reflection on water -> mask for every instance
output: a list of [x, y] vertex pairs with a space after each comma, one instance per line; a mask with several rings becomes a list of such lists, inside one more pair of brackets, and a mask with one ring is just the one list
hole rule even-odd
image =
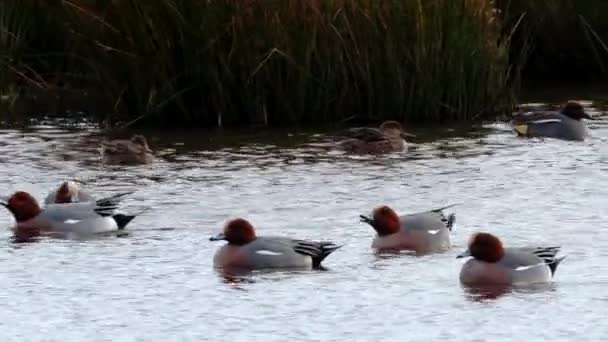
[[[592, 138], [584, 142], [516, 138], [505, 123], [443, 129], [408, 127], [417, 135], [406, 152], [383, 156], [353, 156], [313, 146], [325, 140], [326, 129], [242, 130], [232, 134], [219, 131], [145, 132], [152, 148], [158, 152], [160, 161], [152, 166], [103, 166], [99, 159], [100, 133], [85, 124], [72, 125], [52, 120], [24, 129], [0, 129], [0, 171], [3, 177], [0, 195], [23, 189], [40, 199], [63, 180], [76, 179], [98, 197], [124, 191], [136, 191], [122, 202], [126, 213], [150, 208], [129, 224], [126, 237], [105, 236], [93, 239], [41, 239], [27, 243], [13, 243], [9, 229], [0, 231], [4, 247], [0, 251], [0, 284], [4, 306], [0, 313], [3, 340], [161, 340], [171, 337], [181, 340], [427, 340], [510, 340], [530, 338], [569, 341], [580, 337], [597, 341], [605, 335], [601, 325], [595, 324], [608, 313], [597, 301], [608, 301], [604, 289], [608, 283], [608, 237], [604, 232], [608, 182], [608, 118], [596, 110], [590, 113], [600, 119], [589, 123]], [[478, 230], [492, 231], [508, 245], [562, 245], [562, 253], [568, 256], [556, 273], [556, 284], [548, 289], [471, 293], [457, 282], [462, 262], [454, 257], [464, 248], [471, 233]], [[283, 235], [345, 244], [323, 262], [328, 271], [255, 273], [228, 277], [212, 268], [212, 257], [219, 245], [207, 239], [221, 228], [227, 217], [247, 217], [258, 229], [258, 235]], [[383, 203], [403, 213], [439, 207], [454, 203], [463, 203], [452, 209], [458, 217], [452, 236], [453, 248], [445, 253], [415, 257], [408, 255], [375, 255], [370, 247], [374, 232], [358, 218]], [[12, 223], [9, 213], [2, 210], [0, 226], [8, 227]]]

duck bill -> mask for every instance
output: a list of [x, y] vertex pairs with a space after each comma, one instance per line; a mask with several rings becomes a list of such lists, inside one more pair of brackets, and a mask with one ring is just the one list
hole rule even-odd
[[413, 138], [418, 137], [414, 134], [406, 132], [402, 132], [401, 135], [402, 138]]
[[582, 117], [588, 120], [595, 120], [592, 116], [586, 113], [585, 114], [584, 112]]
[[456, 258], [461, 258], [470, 257], [471, 255], [470, 250], [467, 250], [457, 255]]
[[226, 240], [226, 237], [224, 233], [220, 233], [217, 235], [209, 238], [210, 241], [219, 241]]
[[364, 215], [360, 215], [360, 222], [366, 223], [375, 228], [375, 224], [373, 219], [369, 217]]

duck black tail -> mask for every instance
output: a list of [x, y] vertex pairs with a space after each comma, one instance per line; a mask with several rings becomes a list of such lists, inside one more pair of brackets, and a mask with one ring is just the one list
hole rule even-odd
[[548, 264], [549, 267], [552, 273], [552, 275], [553, 277], [555, 273], [558, 266], [566, 257], [567, 256], [564, 256], [560, 258], [556, 258], [553, 263]]
[[331, 242], [314, 242], [310, 241], [296, 240], [294, 246], [294, 250], [298, 253], [312, 257], [313, 268], [318, 269], [321, 267], [321, 263], [329, 254], [343, 246], [337, 245]]
[[113, 218], [116, 222], [119, 230], [122, 230], [136, 217], [133, 215], [116, 214], [112, 216]]
[[454, 213], [453, 213], [448, 216], [448, 217], [446, 225], [449, 231], [452, 231], [453, 226], [456, 220], [456, 217]]
[[311, 258], [313, 259], [313, 267], [316, 268], [320, 268], [321, 266], [321, 262], [329, 255], [336, 250], [342, 247], [341, 245], [337, 245], [333, 243], [329, 242], [320, 242], [319, 245], [320, 245], [321, 253], [315, 257]]

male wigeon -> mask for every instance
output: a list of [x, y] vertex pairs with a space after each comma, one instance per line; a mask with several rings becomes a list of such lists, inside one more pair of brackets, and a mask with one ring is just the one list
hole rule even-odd
[[15, 233], [27, 232], [33, 235], [40, 235], [46, 233], [56, 233], [86, 235], [116, 231], [124, 229], [129, 222], [134, 219], [134, 215], [115, 214], [115, 210], [119, 199], [122, 194], [101, 199], [95, 202], [60, 204], [49, 204], [42, 210], [35, 198], [26, 192], [18, 191], [10, 196], [6, 202], [0, 202], [0, 204], [9, 210], [17, 221], [13, 229]]
[[83, 202], [90, 202], [94, 201], [94, 197], [87, 192], [83, 191], [76, 182], [72, 181], [66, 181], [61, 184], [58, 188], [50, 192], [47, 196], [44, 201], [45, 205], [52, 204], [70, 203]]
[[500, 240], [490, 233], [480, 232], [473, 235], [470, 240], [467, 250], [456, 258], [473, 257], [463, 265], [460, 274], [460, 281], [465, 285], [473, 286], [484, 285], [515, 285], [550, 282], [553, 277], [559, 264], [566, 257], [556, 258], [556, 254], [560, 251], [560, 247], [532, 247], [504, 248]]
[[390, 120], [382, 123], [379, 128], [365, 127], [357, 127], [348, 129], [338, 133], [337, 138], [342, 139], [338, 144], [341, 149], [348, 152], [358, 154], [378, 154], [402, 151], [406, 145], [404, 138], [415, 135], [404, 132], [402, 125], [398, 121]]
[[371, 218], [360, 214], [361, 222], [367, 223], [373, 227], [377, 234], [372, 243], [372, 248], [382, 251], [394, 251], [409, 250], [420, 254], [445, 251], [450, 248], [450, 232], [455, 221], [455, 214], [451, 214], [446, 217], [442, 211], [454, 205], [452, 205], [437, 209], [400, 216], [390, 207], [385, 205], [374, 208]]
[[101, 150], [100, 150], [104, 163], [111, 164], [144, 164], [152, 162], [154, 159], [153, 151], [149, 147], [146, 139], [143, 135], [136, 134], [129, 139], [103, 140], [101, 146]]
[[593, 117], [586, 113], [583, 107], [580, 103], [573, 101], [569, 101], [562, 105], [560, 111], [554, 112], [526, 112], [514, 113], [511, 123], [513, 129], [519, 136], [530, 137], [545, 137], [556, 138], [566, 140], [576, 140], [583, 141], [588, 134], [588, 130], [585, 123], [582, 119], [586, 119], [593, 120]]
[[217, 251], [214, 257], [214, 267], [222, 269], [237, 269], [250, 270], [273, 269], [321, 269], [321, 263], [327, 256], [340, 247], [331, 242], [317, 242], [274, 236], [256, 236], [254, 228], [246, 219], [236, 218], [225, 223], [223, 233], [209, 239], [213, 241], [224, 240], [228, 242]]

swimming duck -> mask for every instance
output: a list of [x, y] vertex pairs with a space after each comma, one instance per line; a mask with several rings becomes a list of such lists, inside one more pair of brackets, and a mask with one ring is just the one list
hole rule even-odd
[[513, 129], [519, 136], [530, 137], [545, 137], [556, 138], [566, 140], [574, 140], [583, 141], [588, 135], [588, 130], [585, 123], [582, 119], [586, 119], [593, 120], [593, 117], [586, 113], [583, 107], [580, 103], [573, 101], [569, 101], [562, 105], [560, 111], [556, 112], [536, 112], [514, 113], [511, 123]]
[[379, 128], [365, 127], [357, 127], [348, 129], [338, 133], [337, 137], [342, 140], [338, 143], [340, 148], [350, 153], [363, 154], [378, 154], [402, 151], [406, 145], [404, 138], [415, 136], [411, 134], [404, 132], [402, 126], [398, 121], [390, 120], [382, 123]]
[[83, 235], [111, 232], [124, 229], [135, 217], [134, 215], [115, 214], [119, 198], [125, 194], [116, 195], [93, 202], [58, 204], [49, 204], [44, 209], [40, 207], [36, 199], [27, 192], [17, 191], [11, 195], [8, 199], [0, 204], [9, 210], [17, 221], [13, 229], [16, 234], [25, 233], [36, 236], [49, 232]]
[[454, 205], [431, 210], [400, 216], [389, 206], [383, 205], [374, 209], [371, 217], [360, 215], [361, 221], [368, 224], [373, 227], [377, 234], [372, 243], [372, 248], [381, 251], [397, 251], [406, 250], [413, 251], [419, 254], [446, 251], [450, 246], [450, 233], [455, 222], [455, 214], [451, 214], [446, 217], [442, 211]]
[[129, 139], [103, 140], [101, 147], [101, 153], [104, 163], [111, 164], [145, 164], [153, 161], [154, 159], [153, 151], [148, 146], [146, 138], [142, 135], [136, 134]]
[[94, 201], [93, 196], [86, 192], [81, 189], [76, 182], [72, 181], [66, 181], [61, 184], [58, 188], [50, 192], [47, 196], [44, 201], [45, 205], [52, 204], [70, 203], [85, 202], [90, 202]]
[[556, 258], [556, 254], [560, 251], [560, 247], [534, 247], [504, 248], [501, 241], [495, 236], [489, 233], [481, 232], [472, 235], [466, 251], [457, 256], [457, 258], [472, 257], [462, 267], [460, 274], [461, 283], [472, 286], [481, 285], [515, 285], [550, 282], [553, 277], [559, 264], [566, 257]]
[[331, 242], [318, 242], [275, 236], [257, 236], [251, 223], [240, 217], [226, 222], [223, 232], [209, 239], [213, 241], [224, 240], [228, 242], [217, 251], [214, 257], [214, 267], [219, 268], [242, 269], [253, 270], [287, 268], [300, 269], [321, 269], [321, 263], [327, 256], [340, 247]]

